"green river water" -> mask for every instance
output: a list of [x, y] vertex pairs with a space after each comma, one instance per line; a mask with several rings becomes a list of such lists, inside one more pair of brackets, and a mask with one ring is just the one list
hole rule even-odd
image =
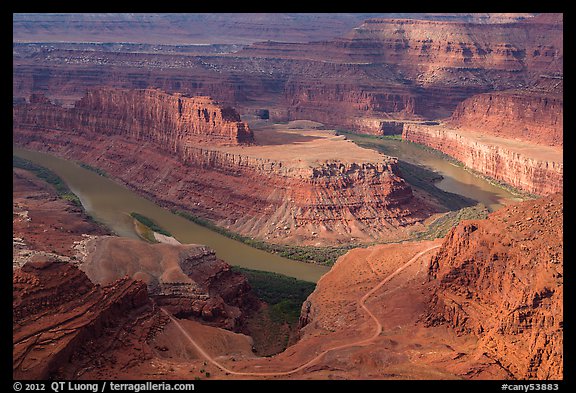
[[[218, 257], [232, 265], [278, 273], [314, 283], [330, 269], [328, 267], [290, 260], [243, 244], [190, 221], [169, 211], [142, 197], [113, 181], [81, 167], [72, 161], [62, 159], [46, 153], [36, 152], [14, 147], [14, 154], [18, 156], [50, 169], [64, 180], [72, 191], [79, 197], [86, 211], [98, 221], [109, 227], [120, 236], [137, 238], [130, 212], [136, 212], [150, 218], [167, 230], [181, 243], [204, 244], [215, 250]], [[402, 160], [428, 168], [440, 173], [444, 178], [435, 184], [440, 189], [466, 196], [484, 204], [491, 210], [496, 210], [508, 200], [515, 200], [515, 196], [507, 191], [496, 186], [435, 154], [416, 145], [396, 140], [378, 139], [347, 135], [350, 139], [368, 144], [386, 154], [398, 157]]]

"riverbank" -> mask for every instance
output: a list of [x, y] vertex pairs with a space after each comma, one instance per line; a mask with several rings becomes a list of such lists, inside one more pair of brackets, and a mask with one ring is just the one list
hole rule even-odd
[[134, 229], [133, 218], [129, 216], [129, 212], [135, 212], [150, 218], [160, 226], [168, 231], [183, 244], [204, 244], [216, 251], [217, 256], [231, 265], [240, 266], [255, 270], [269, 271], [310, 282], [315, 282], [330, 269], [326, 266], [295, 261], [274, 254], [259, 250], [210, 230], [173, 213], [138, 195], [119, 184], [92, 171], [87, 170], [74, 163], [50, 154], [31, 151], [14, 147], [14, 154], [33, 161], [37, 166], [41, 164], [59, 175], [79, 197], [86, 210], [99, 221], [112, 228], [120, 236], [139, 238]]
[[491, 211], [495, 211], [508, 203], [534, 199], [536, 196], [485, 175], [468, 167], [463, 163], [440, 151], [417, 143], [396, 138], [357, 134], [342, 130], [337, 131], [360, 146], [378, 151], [384, 154], [397, 157], [399, 162], [399, 166], [405, 178], [410, 184], [431, 194], [435, 197], [446, 207], [451, 210], [467, 207], [479, 202], [486, 206]]

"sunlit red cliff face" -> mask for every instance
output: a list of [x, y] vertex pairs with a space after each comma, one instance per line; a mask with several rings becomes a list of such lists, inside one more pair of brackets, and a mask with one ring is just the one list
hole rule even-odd
[[[327, 355], [314, 366], [313, 376], [327, 378], [332, 377], [402, 379], [483, 379], [542, 380], [563, 378], [563, 194], [556, 194], [506, 207], [482, 220], [467, 220], [454, 227], [445, 238], [430, 242], [387, 244], [355, 249], [339, 259], [331, 271], [324, 276], [301, 308], [302, 340], [277, 360], [286, 362], [301, 353], [334, 347], [365, 340], [364, 344], [335, 350]], [[359, 304], [362, 300], [382, 326], [382, 333], [375, 337], [376, 323]], [[403, 265], [424, 250], [430, 250], [410, 265]], [[386, 279], [385, 284], [370, 296], [364, 296]], [[354, 370], [344, 369], [343, 364], [355, 364]]]
[[[421, 222], [431, 214], [431, 208], [414, 196], [409, 185], [397, 175], [396, 159], [366, 151], [367, 157], [357, 161], [343, 156], [327, 156], [321, 146], [313, 145], [322, 159], [303, 156], [296, 149], [293, 154], [281, 154], [286, 148], [279, 144], [276, 150], [265, 146], [259, 147], [248, 127], [232, 109], [218, 107], [205, 97], [185, 97], [148, 90], [105, 89], [97, 92], [91, 92], [73, 108], [63, 108], [34, 96], [31, 103], [14, 106], [14, 142], [21, 146], [47, 151], [82, 161], [103, 169], [129, 186], [165, 205], [197, 213], [241, 234], [283, 242], [300, 241], [323, 244], [403, 237], [412, 229], [421, 227]], [[349, 152], [364, 151], [326, 133], [322, 138], [305, 136], [299, 139], [324, 142]]]
[[517, 90], [479, 94], [465, 100], [459, 104], [450, 118], [440, 125], [405, 124], [403, 130], [403, 139], [425, 145], [441, 151], [453, 157], [468, 167], [492, 178], [533, 194], [542, 195], [563, 191], [563, 100], [561, 94]]
[[205, 141], [215, 144], [233, 144], [253, 142], [253, 135], [246, 123], [240, 121], [240, 116], [233, 108], [217, 105], [208, 97], [187, 97], [180, 94], [171, 95], [157, 90], [96, 89], [90, 91], [70, 109], [64, 111], [55, 107], [43, 96], [33, 95], [30, 100], [32, 106], [19, 106], [15, 109], [19, 123], [23, 126], [65, 130], [78, 126], [80, 133], [91, 133], [103, 135], [111, 135], [118, 134], [144, 141], [150, 141], [176, 152], [188, 143], [187, 138], [199, 138], [194, 143]]
[[476, 95], [460, 103], [457, 107], [447, 123], [452, 127], [459, 129], [480, 130], [485, 134], [541, 145], [563, 147], [563, 98], [561, 94], [515, 91], [504, 91]]
[[562, 194], [555, 194], [538, 200], [515, 205], [492, 214], [487, 220], [463, 222], [451, 231], [444, 241], [442, 247], [430, 264], [429, 276], [435, 287], [434, 294], [429, 304], [426, 320], [429, 325], [444, 324], [462, 334], [475, 335], [478, 339], [478, 346], [475, 351], [494, 360], [515, 379], [563, 379], [563, 207]]

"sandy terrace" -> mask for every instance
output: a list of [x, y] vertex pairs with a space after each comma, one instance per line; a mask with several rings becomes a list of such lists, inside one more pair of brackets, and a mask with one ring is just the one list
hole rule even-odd
[[256, 144], [251, 146], [237, 146], [215, 147], [213, 149], [235, 154], [247, 155], [252, 157], [269, 159], [297, 166], [305, 167], [328, 161], [337, 161], [345, 163], [372, 163], [385, 161], [388, 157], [373, 150], [361, 148], [343, 136], [337, 136], [334, 130], [325, 130], [317, 129], [319, 123], [304, 121], [293, 121], [287, 124], [259, 123], [255, 126], [250, 125], [254, 133]]

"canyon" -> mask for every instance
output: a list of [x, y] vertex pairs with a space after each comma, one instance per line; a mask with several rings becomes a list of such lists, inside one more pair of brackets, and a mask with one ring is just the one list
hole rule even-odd
[[[160, 312], [161, 307], [177, 315], [228, 331], [246, 332], [245, 318], [263, 306], [253, 293], [244, 276], [231, 270], [229, 265], [216, 258], [212, 250], [199, 245], [148, 244], [139, 240], [110, 236], [103, 227], [95, 222], [71, 202], [58, 197], [50, 185], [26, 170], [15, 167], [13, 175], [14, 196], [13, 201], [13, 252], [14, 256], [13, 275], [14, 356], [13, 377], [19, 379], [75, 379], [91, 368], [104, 373], [106, 363], [112, 371], [117, 363], [125, 367], [151, 360], [159, 350], [150, 344], [153, 337], [164, 328], [169, 320]], [[115, 355], [109, 354], [115, 350], [120, 351]]]
[[450, 118], [441, 124], [434, 125], [412, 124], [405, 124], [402, 133], [402, 139], [428, 146], [448, 154], [468, 167], [497, 180], [536, 195], [543, 195], [563, 191], [563, 98], [557, 94], [509, 91], [479, 94], [461, 102]]
[[181, 209], [211, 220], [218, 225], [243, 235], [270, 241], [324, 245], [403, 237], [424, 227], [422, 223], [435, 209], [412, 194], [411, 188], [397, 173], [396, 160], [357, 146], [327, 131], [309, 129], [280, 131], [270, 128], [262, 129], [256, 136], [231, 108], [215, 108], [206, 97], [188, 97], [147, 90], [106, 89], [89, 93], [72, 108], [60, 107], [34, 95], [29, 103], [15, 105], [13, 112], [14, 127], [13, 140], [17, 145], [61, 155], [87, 163], [103, 170], [129, 187], [169, 207]]
[[[225, 53], [202, 53], [180, 49], [168, 43], [155, 49], [92, 47], [32, 42], [28, 39], [16, 41], [13, 58], [13, 90], [16, 103], [36, 93], [44, 93], [54, 102], [70, 106], [83, 97], [88, 89], [110, 86], [134, 89], [157, 88], [169, 93], [207, 96], [244, 114], [250, 114], [266, 108], [273, 122], [305, 119], [321, 122], [328, 127], [375, 135], [400, 134], [402, 126], [449, 119], [450, 128], [469, 129], [471, 124], [478, 131], [510, 139], [518, 138], [531, 144], [561, 147], [563, 70], [563, 14], [544, 13], [539, 15], [415, 14], [410, 19], [397, 15], [366, 15], [363, 22], [338, 35], [280, 40], [264, 35], [260, 41], [253, 39]], [[493, 158], [481, 152], [482, 148], [474, 153], [484, 161], [473, 169], [534, 194], [559, 191], [558, 175], [562, 173], [561, 154], [557, 153], [552, 161], [523, 153], [515, 162], [515, 173], [503, 178]], [[251, 15], [243, 15], [236, 26], [238, 37], [259, 24], [269, 33], [267, 25], [277, 18], [308, 23], [315, 20], [319, 23], [307, 31], [314, 35], [323, 26], [319, 16], [276, 15], [267, 20], [263, 14], [250, 21]], [[531, 184], [535, 178], [548, 173], [555, 176], [554, 185]], [[441, 147], [437, 140], [429, 145], [442, 151], [467, 150], [466, 146]], [[168, 21], [172, 15], [141, 17]], [[56, 20], [51, 30], [57, 35], [61, 28]], [[421, 137], [419, 143], [426, 143], [432, 137]], [[553, 167], [550, 172], [538, 168], [547, 165]], [[502, 147], [508, 156], [517, 154]], [[112, 16], [102, 16], [105, 25]], [[214, 35], [212, 43], [218, 42], [218, 35]], [[347, 13], [338, 18], [352, 18]], [[88, 23], [98, 24], [97, 17]], [[43, 34], [51, 34], [47, 26]], [[138, 24], [137, 18], [128, 22]]]
[[[158, 236], [159, 244], [117, 236], [90, 217], [72, 193], [63, 194], [22, 166], [13, 165], [13, 379], [141, 379], [170, 380], [210, 379], [307, 380], [564, 380], [563, 159], [563, 14], [402, 14], [245, 14], [13, 14], [13, 146], [58, 156], [90, 168], [172, 212], [179, 212], [246, 242], [296, 248], [306, 254], [334, 248], [348, 249], [317, 282], [314, 290], [302, 304], [296, 327], [281, 326], [287, 342], [270, 344], [275, 308], [260, 299], [244, 274], [203, 244], [181, 244], [173, 238]], [[364, 147], [350, 136], [376, 141], [390, 139], [419, 148], [433, 148], [436, 155], [512, 192], [514, 196], [492, 210], [469, 198], [435, 190], [441, 176], [432, 168]], [[483, 209], [485, 218], [465, 219], [468, 209]]]
[[[96, 379], [114, 376], [153, 379], [186, 379], [191, 373], [206, 372], [214, 379], [514, 379], [562, 379], [563, 274], [562, 219], [562, 194], [556, 194], [511, 206], [491, 214], [488, 219], [462, 222], [442, 240], [388, 244], [355, 249], [339, 259], [331, 271], [324, 276], [302, 307], [300, 340], [280, 354], [265, 358], [253, 356], [247, 336], [189, 320], [171, 317], [146, 297], [146, 284], [125, 278], [95, 289], [85, 275], [69, 263], [52, 261], [34, 261], [15, 271], [15, 319], [18, 323], [15, 356], [26, 351], [26, 344], [45, 354], [45, 368], [34, 368], [34, 375], [27, 368], [35, 360], [25, 356], [15, 369], [22, 376], [42, 377], [48, 375], [66, 377], [73, 369], [79, 379]], [[108, 311], [80, 315], [94, 315], [95, 320], [77, 333], [54, 337], [54, 329], [34, 342], [18, 338], [47, 331], [31, 321], [37, 313], [49, 312], [57, 302], [62, 316], [78, 315], [76, 308], [90, 307], [101, 293], [110, 294], [97, 310], [106, 309], [108, 304], [137, 304], [140, 308], [129, 307], [123, 327], [132, 326], [131, 333], [117, 343], [116, 323], [105, 322]], [[107, 343], [106, 350], [87, 355], [86, 349], [75, 349], [75, 335], [94, 337], [87, 345]], [[41, 343], [58, 342], [59, 354], [42, 349]], [[91, 295], [67, 303], [70, 290]], [[62, 273], [70, 285], [57, 290]], [[534, 262], [548, 260], [541, 269], [534, 269]], [[99, 334], [92, 333], [99, 325], [107, 327]], [[72, 353], [71, 364], [61, 360]], [[118, 299], [131, 299], [134, 292], [140, 301]], [[139, 321], [137, 325], [129, 321], [131, 316]], [[111, 314], [119, 307], [111, 305]], [[47, 295], [55, 290], [59, 295]]]

